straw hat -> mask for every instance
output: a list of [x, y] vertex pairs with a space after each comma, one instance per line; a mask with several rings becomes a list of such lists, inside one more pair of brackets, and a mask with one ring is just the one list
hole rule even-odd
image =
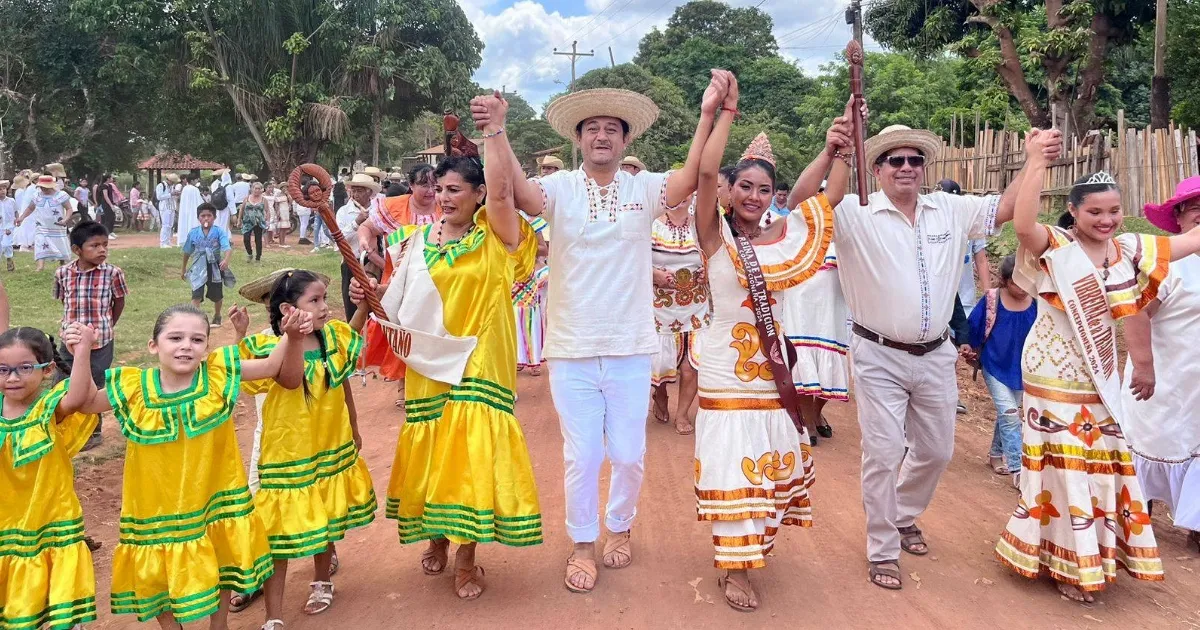
[[50, 163], [45, 166], [45, 172], [50, 174], [56, 178], [66, 178], [67, 174], [62, 163]]
[[638, 158], [634, 156], [626, 156], [621, 162], [621, 166], [625, 166], [628, 165], [637, 167], [641, 171], [645, 171], [647, 169], [643, 162]]
[[898, 148], [910, 148], [920, 151], [926, 159], [927, 163], [935, 159], [941, 144], [941, 140], [937, 135], [925, 130], [914, 130], [907, 126], [898, 124], [886, 127], [877, 134], [866, 141], [865, 148], [867, 165], [871, 167], [879, 156]]
[[372, 166], [368, 166], [363, 169], [362, 173], [371, 177], [377, 181], [383, 178], [384, 172], [380, 169], [376, 167]]
[[217, 177], [221, 177], [226, 174], [230, 172], [230, 168], [219, 168], [212, 172], [213, 176]]
[[[268, 305], [270, 301], [270, 295], [274, 286], [280, 278], [298, 270], [294, 268], [282, 268], [267, 275], [254, 280], [242, 286], [238, 292], [245, 299], [259, 304]], [[330, 285], [330, 279], [327, 275], [317, 272], [312, 272], [326, 285]]]
[[574, 92], [556, 99], [548, 105], [545, 111], [545, 117], [555, 131], [564, 137], [577, 141], [576, 127], [582, 122], [590, 118], [601, 116], [615, 117], [626, 122], [629, 126], [628, 140], [631, 142], [644, 133], [655, 121], [659, 114], [659, 108], [650, 98], [636, 92], [620, 89], [602, 88]]
[[180, 177], [175, 173], [168, 173], [164, 178], [170, 183], [175, 184], [180, 182]]
[[29, 178], [24, 175], [17, 175], [13, 180], [12, 184], [14, 188], [24, 188], [28, 186], [30, 182]]
[[565, 165], [561, 159], [555, 156], [547, 155], [537, 162], [540, 167], [552, 167], [561, 170], [565, 168]]
[[404, 174], [398, 170], [391, 171], [387, 175], [387, 179], [391, 181], [400, 182], [404, 180]]
[[346, 187], [358, 187], [370, 189], [377, 194], [382, 188], [381, 184], [365, 172], [355, 174], [351, 179], [345, 182]]
[[0, 188], [7, 188], [9, 187], [11, 183], [10, 181], [5, 179], [6, 180], [0, 180]]
[[57, 180], [53, 175], [47, 174], [37, 177], [36, 184], [39, 188], [52, 189], [57, 189]]

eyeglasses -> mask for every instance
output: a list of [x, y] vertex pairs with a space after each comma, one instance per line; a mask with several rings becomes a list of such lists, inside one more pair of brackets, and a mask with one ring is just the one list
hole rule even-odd
[[31, 364], [27, 363], [16, 366], [0, 365], [0, 380], [7, 379], [11, 374], [16, 373], [21, 378], [27, 377], [36, 370], [48, 367], [51, 363], [47, 363]]
[[924, 155], [912, 155], [908, 156], [898, 155], [894, 155], [886, 158], [888, 165], [894, 168], [902, 168], [906, 161], [911, 167], [916, 168], [923, 167], [926, 161]]

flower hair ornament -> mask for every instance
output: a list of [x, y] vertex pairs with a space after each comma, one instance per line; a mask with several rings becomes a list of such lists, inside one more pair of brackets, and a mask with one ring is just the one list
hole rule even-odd
[[739, 161], [744, 161], [754, 159], [760, 160], [769, 163], [773, 168], [776, 162], [768, 136], [764, 132], [760, 132], [749, 145], [741, 157]]

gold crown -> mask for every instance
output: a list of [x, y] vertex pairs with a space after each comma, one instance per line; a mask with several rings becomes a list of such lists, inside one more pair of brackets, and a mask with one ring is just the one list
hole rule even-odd
[[763, 160], [775, 167], [775, 159], [768, 136], [764, 132], [760, 132], [749, 145], [740, 159], [742, 161], [753, 159]]

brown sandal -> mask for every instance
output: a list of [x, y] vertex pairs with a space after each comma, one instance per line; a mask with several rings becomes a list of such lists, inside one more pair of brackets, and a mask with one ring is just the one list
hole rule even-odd
[[[455, 593], [460, 599], [467, 600], [474, 600], [481, 596], [485, 587], [485, 583], [483, 578], [485, 573], [483, 567], [476, 565], [469, 569], [455, 569]], [[461, 594], [462, 589], [470, 584], [474, 584], [480, 588], [480, 592], [472, 596], [465, 596]]]
[[[887, 560], [883, 561], [870, 561], [869, 578], [872, 584], [885, 589], [892, 590], [902, 590], [902, 580], [898, 562], [897, 560]], [[879, 579], [882, 577], [891, 578], [896, 580], [896, 584], [885, 583]], [[886, 567], [892, 564], [895, 568]]]
[[[929, 547], [923, 536], [922, 532], [916, 525], [900, 528], [896, 529], [902, 536], [900, 545], [903, 551], [913, 555], [923, 556], [929, 553]], [[915, 549], [918, 545], [923, 546], [923, 549]]]
[[[564, 579], [564, 584], [570, 592], [584, 594], [589, 593], [594, 589], [597, 582], [598, 572], [595, 562], [591, 558], [575, 557], [570, 557], [567, 562], [566, 575]], [[588, 588], [579, 587], [574, 585], [571, 581], [571, 579], [581, 573], [590, 578], [592, 586]]]
[[[426, 575], [433, 576], [439, 575], [443, 573], [448, 563], [449, 540], [444, 540], [445, 544], [437, 548], [433, 546], [428, 547], [421, 553], [420, 563], [423, 571]], [[440, 562], [440, 568], [436, 570], [431, 570], [428, 566], [427, 561], [434, 560]]]
[[727, 592], [727, 587], [732, 586], [746, 596], [753, 599], [758, 599], [753, 590], [748, 590], [736, 581], [732, 580], [726, 575], [718, 578], [717, 584], [723, 591], [725, 602], [732, 608], [740, 612], [755, 612], [757, 609], [757, 605], [745, 605], [737, 602], [730, 598]]
[[631, 531], [616, 533], [611, 532], [606, 542], [602, 558], [605, 566], [611, 569], [617, 569], [624, 568], [630, 565], [632, 561], [631, 538]]

